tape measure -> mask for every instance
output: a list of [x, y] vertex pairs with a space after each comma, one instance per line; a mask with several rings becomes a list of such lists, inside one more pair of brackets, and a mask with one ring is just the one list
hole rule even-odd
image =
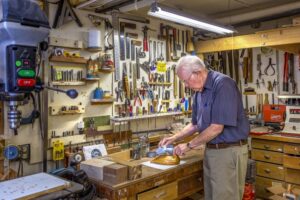
[[10, 146], [6, 146], [4, 149], [4, 157], [9, 160], [15, 160], [20, 157], [20, 150], [18, 146], [14, 145], [8, 145]]

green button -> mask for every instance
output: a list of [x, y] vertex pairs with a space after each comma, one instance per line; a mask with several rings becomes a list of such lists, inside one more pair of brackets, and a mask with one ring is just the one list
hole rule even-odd
[[17, 60], [15, 63], [16, 66], [19, 67], [23, 64], [22, 63], [20, 60]]
[[19, 70], [18, 72], [18, 76], [26, 78], [30, 78], [35, 77], [35, 71], [31, 70]]

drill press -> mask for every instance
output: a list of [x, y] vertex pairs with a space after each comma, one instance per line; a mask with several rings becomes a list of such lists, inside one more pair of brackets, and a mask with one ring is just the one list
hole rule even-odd
[[35, 90], [37, 82], [37, 59], [38, 47], [43, 40], [49, 35], [50, 26], [47, 17], [36, 2], [28, 0], [0, 0], [0, 72], [0, 99], [7, 102], [8, 108], [7, 116], [10, 128], [14, 130], [17, 134], [17, 129], [20, 125], [21, 113], [17, 108], [24, 99], [25, 95]]

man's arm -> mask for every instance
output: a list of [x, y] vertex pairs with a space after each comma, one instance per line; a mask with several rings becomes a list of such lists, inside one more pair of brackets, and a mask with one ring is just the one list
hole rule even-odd
[[205, 144], [216, 137], [221, 133], [222, 133], [223, 129], [224, 129], [224, 125], [220, 124], [211, 124], [210, 126], [206, 128], [203, 132], [189, 142], [190, 143], [190, 147], [192, 148], [200, 145]]
[[179, 156], [192, 149], [193, 148], [206, 143], [208, 142], [217, 136], [223, 131], [224, 127], [224, 125], [218, 124], [212, 124], [202, 132], [196, 137], [189, 142], [189, 146], [185, 143], [177, 145], [174, 149], [174, 154], [179, 155]]
[[164, 138], [164, 139], [160, 141], [159, 146], [163, 146], [167, 145], [184, 138], [188, 136], [193, 134], [194, 133], [198, 130], [197, 127], [197, 125], [192, 125], [194, 124], [190, 123], [188, 125], [183, 128], [180, 132], [170, 137]]

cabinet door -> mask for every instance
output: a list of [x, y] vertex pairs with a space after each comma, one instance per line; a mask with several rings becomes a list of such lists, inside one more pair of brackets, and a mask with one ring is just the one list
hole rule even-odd
[[300, 170], [285, 168], [284, 171], [285, 177], [285, 181], [289, 183], [295, 184], [299, 184], [300, 186]]
[[283, 158], [283, 163], [284, 167], [295, 169], [300, 169], [300, 157], [287, 155], [284, 155]]
[[300, 155], [300, 145], [285, 144], [284, 147], [284, 153], [296, 155]]
[[266, 189], [272, 186], [279, 185], [283, 185], [283, 183], [279, 181], [262, 177], [257, 176], [256, 178], [256, 182], [255, 186], [256, 196], [265, 199], [270, 199], [268, 198], [274, 195], [269, 191]]
[[283, 154], [278, 152], [266, 151], [264, 150], [252, 149], [251, 154], [252, 159], [266, 162], [278, 164], [282, 164], [283, 162]]
[[256, 139], [252, 139], [252, 148], [265, 150], [272, 151], [283, 152], [283, 143], [281, 142], [272, 141]]
[[257, 161], [257, 165], [256, 163], [257, 169], [257, 175], [280, 180], [284, 180], [284, 169], [282, 165], [279, 165], [267, 163]]
[[178, 196], [178, 192], [177, 181], [164, 185], [146, 192], [141, 193], [137, 195], [137, 199], [140, 200], [169, 200], [176, 199]]

